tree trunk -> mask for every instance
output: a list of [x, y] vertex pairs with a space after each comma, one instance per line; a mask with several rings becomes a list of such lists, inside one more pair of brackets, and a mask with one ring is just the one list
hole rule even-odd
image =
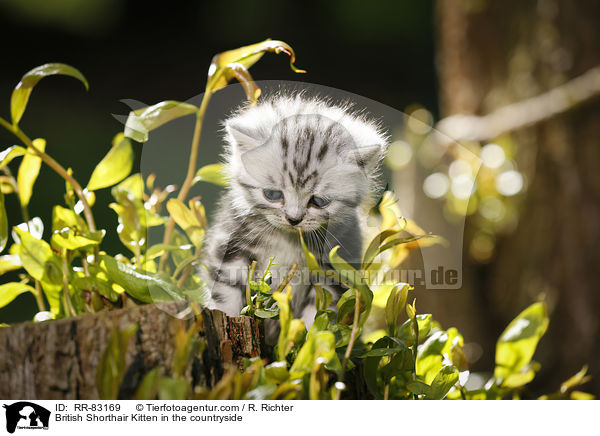
[[[139, 327], [135, 336], [131, 339], [127, 350], [125, 375], [118, 396], [130, 399], [145, 373], [156, 367], [169, 375], [175, 348], [174, 334], [179, 327], [189, 328], [195, 320], [180, 320], [170, 315], [184, 308], [174, 302], [161, 305], [147, 305], [42, 323], [24, 323], [0, 330], [0, 399], [42, 399], [53, 400], [76, 399], [99, 399], [96, 383], [96, 374], [99, 360], [105, 349], [113, 327], [123, 328], [135, 323]], [[253, 319], [246, 317], [228, 317], [221, 312], [204, 310], [202, 314], [203, 326], [199, 335], [205, 339], [207, 345], [201, 356], [195, 356], [185, 375], [194, 385], [213, 386], [221, 377], [228, 364], [240, 365], [243, 358], [261, 356], [261, 347], [259, 325]]]
[[[520, 205], [519, 220], [514, 230], [498, 239], [495, 256], [487, 266], [472, 266], [473, 277], [479, 277], [480, 311], [490, 322], [487, 327], [497, 336], [508, 321], [540, 294], [545, 294], [551, 317], [549, 330], [535, 358], [543, 364], [539, 384], [533, 389], [556, 390], [559, 383], [586, 363], [590, 364], [594, 385], [586, 388], [598, 393], [600, 389], [600, 343], [598, 318], [600, 273], [600, 252], [597, 247], [600, 237], [600, 146], [600, 104], [595, 100], [533, 126], [512, 133], [518, 151], [516, 161], [528, 180], [528, 189]], [[440, 73], [441, 102], [443, 117], [459, 113], [483, 115], [508, 104], [531, 97], [552, 89], [600, 64], [600, 34], [597, 27], [600, 16], [600, 3], [592, 1], [574, 1], [540, 0], [535, 2], [511, 0], [500, 2], [456, 0], [439, 0], [437, 9], [440, 29], [438, 58]], [[456, 317], [469, 317], [469, 313], [455, 313]], [[488, 344], [486, 350], [494, 349]]]

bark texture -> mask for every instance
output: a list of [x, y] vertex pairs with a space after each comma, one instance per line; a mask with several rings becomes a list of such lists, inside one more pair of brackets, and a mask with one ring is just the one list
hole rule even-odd
[[[486, 328], [491, 337], [497, 337], [506, 323], [541, 294], [545, 294], [549, 306], [551, 319], [549, 331], [541, 343], [536, 358], [543, 366], [536, 389], [546, 391], [558, 389], [560, 382], [586, 364], [590, 365], [594, 382], [585, 389], [600, 393], [600, 329], [598, 311], [600, 307], [600, 252], [597, 245], [600, 240], [600, 104], [596, 99], [562, 114], [511, 134], [518, 151], [516, 159], [528, 182], [528, 190], [522, 199], [518, 222], [511, 232], [499, 237], [494, 259], [486, 266], [472, 266], [471, 275], [477, 294], [468, 293], [478, 308], [478, 314], [486, 319]], [[554, 88], [600, 64], [599, 2], [590, 1], [570, 1], [543, 0], [527, 2], [512, 0], [500, 2], [460, 0], [440, 0], [437, 4], [439, 24], [439, 50], [438, 54], [442, 115], [466, 114], [485, 115], [500, 107], [538, 95]], [[468, 317], [472, 315], [456, 309], [455, 317]], [[493, 342], [483, 347], [493, 355]]]
[[[119, 397], [130, 398], [145, 373], [154, 368], [162, 369], [168, 374], [172, 364], [174, 349], [174, 335], [178, 328], [188, 328], [195, 320], [180, 320], [169, 314], [184, 309], [174, 303], [159, 305], [147, 305], [42, 323], [25, 323], [0, 329], [0, 399], [41, 399], [54, 400], [77, 399], [99, 399], [96, 383], [97, 366], [111, 333], [111, 327], [124, 327], [137, 323], [139, 327], [137, 333], [129, 342], [126, 359], [126, 370]], [[212, 386], [219, 380], [228, 364], [239, 365], [244, 357], [261, 356], [261, 336], [258, 323], [247, 317], [228, 317], [221, 312], [204, 310], [202, 314], [203, 329], [199, 333], [206, 341], [207, 345], [202, 355], [195, 357], [186, 374], [192, 383]]]

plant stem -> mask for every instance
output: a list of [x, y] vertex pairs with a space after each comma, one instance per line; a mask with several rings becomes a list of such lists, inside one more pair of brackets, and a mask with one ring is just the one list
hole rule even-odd
[[63, 285], [64, 297], [66, 308], [73, 317], [78, 315], [73, 307], [72, 302], [70, 296], [68, 275], [69, 269], [67, 261], [67, 255], [66, 251], [63, 251], [62, 256], [62, 267]]
[[181, 275], [180, 279], [178, 280], [177, 285], [179, 288], [183, 288], [184, 285], [187, 279], [193, 270], [193, 264], [188, 264], [188, 265], [185, 269]]
[[296, 271], [298, 267], [298, 264], [294, 263], [288, 274], [281, 284], [277, 288], [276, 292], [282, 292], [289, 283], [295, 274]]
[[47, 310], [43, 297], [40, 285], [40, 282], [36, 280], [35, 283], [35, 290], [34, 294], [38, 308], [41, 311], [45, 311]]
[[[339, 379], [343, 382], [343, 380], [348, 360], [349, 360], [356, 338], [358, 330], [358, 326], [360, 306], [360, 294], [356, 289], [355, 307], [353, 321], [352, 329], [348, 345], [345, 353], [341, 371]], [[341, 390], [339, 390], [337, 394], [338, 401], [341, 397]]]
[[[412, 320], [413, 329], [414, 329], [415, 342], [413, 348], [413, 352], [414, 368], [412, 376], [413, 376], [413, 380], [416, 381], [417, 379], [417, 358], [418, 350], [419, 334], [419, 330], [417, 318], [415, 313], [415, 317]], [[413, 397], [416, 401], [418, 395], [414, 394], [413, 393]]]
[[17, 137], [29, 148], [35, 152], [42, 160], [45, 163], [72, 186], [83, 205], [84, 213], [88, 226], [91, 231], [96, 231], [95, 223], [90, 206], [79, 183], [55, 160], [49, 155], [35, 147], [31, 139], [17, 126], [12, 125], [2, 118], [0, 116], [0, 124]]
[[256, 261], [253, 261], [248, 270], [248, 274], [245, 293], [246, 297], [246, 301], [248, 306], [252, 306], [251, 294], [250, 281], [252, 280], [257, 263]]
[[[177, 199], [184, 202], [191, 188], [196, 171], [199, 143], [206, 109], [212, 95], [211, 91], [206, 91], [204, 95], [199, 109], [196, 115], [196, 121], [191, 146], [190, 155], [188, 163], [188, 168], [185, 180], [177, 196]], [[168, 221], [165, 227], [165, 231], [163, 239], [163, 244], [170, 244], [172, 235], [175, 225], [174, 219], [170, 216]], [[170, 253], [167, 251], [160, 257], [159, 267], [159, 271], [164, 271]]]

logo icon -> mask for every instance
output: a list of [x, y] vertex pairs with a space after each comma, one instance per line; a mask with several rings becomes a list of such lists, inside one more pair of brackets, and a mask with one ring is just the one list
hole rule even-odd
[[50, 415], [50, 411], [43, 407], [31, 402], [21, 401], [23, 402], [17, 402], [10, 405], [2, 405], [6, 410], [6, 428], [9, 433], [14, 433], [16, 428], [23, 429], [48, 429]]

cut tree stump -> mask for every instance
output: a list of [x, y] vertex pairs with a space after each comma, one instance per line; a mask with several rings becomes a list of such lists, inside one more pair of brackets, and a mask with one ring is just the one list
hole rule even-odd
[[[182, 326], [188, 329], [196, 319], [180, 320], [170, 314], [185, 310], [186, 304], [168, 303], [159, 305], [147, 305], [40, 323], [30, 322], [0, 329], [0, 399], [36, 399], [55, 400], [78, 399], [99, 399], [99, 394], [96, 385], [96, 375], [98, 363], [110, 337], [112, 327], [123, 328], [135, 323], [140, 327], [129, 342], [126, 358], [126, 370], [119, 394], [119, 398], [131, 398], [143, 376], [150, 370], [156, 368], [170, 374], [174, 350], [174, 333]], [[249, 317], [229, 317], [217, 310], [202, 310], [202, 328], [198, 334], [207, 342], [202, 354], [195, 357], [185, 376], [195, 385], [214, 386], [230, 364], [240, 366], [243, 358], [261, 356], [262, 335], [258, 323]]]

